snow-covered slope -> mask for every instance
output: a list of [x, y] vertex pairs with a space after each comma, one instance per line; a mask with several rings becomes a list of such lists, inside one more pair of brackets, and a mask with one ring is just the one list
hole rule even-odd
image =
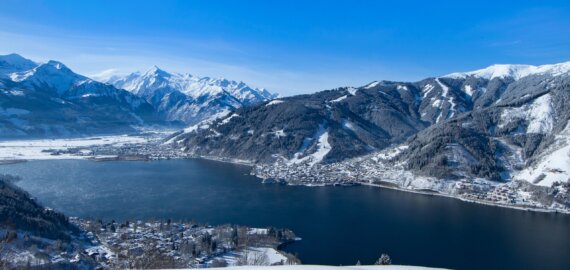
[[46, 63], [41, 64], [29, 70], [14, 73], [10, 74], [10, 79], [15, 82], [21, 83], [31, 88], [40, 88], [54, 91], [57, 95], [61, 95], [72, 88], [72, 86], [85, 82], [90, 81], [87, 77], [77, 74], [72, 71], [62, 63], [51, 60]]
[[24, 71], [32, 69], [38, 65], [38, 64], [17, 54], [11, 54], [7, 55], [0, 55], [0, 78], [4, 77], [8, 77], [11, 73]]
[[90, 135], [132, 130], [134, 125], [142, 125], [160, 122], [151, 105], [141, 98], [127, 91], [118, 89], [110, 85], [95, 81], [74, 72], [62, 63], [54, 61], [39, 64], [15, 54], [0, 56], [0, 137], [19, 137], [23, 136], [46, 137]]
[[568, 124], [564, 129], [564, 130], [554, 136], [553, 143], [535, 157], [535, 162], [521, 171], [515, 173], [514, 179], [516, 179], [530, 182], [537, 185], [549, 187], [556, 182], [566, 183], [570, 178], [570, 127]]
[[482, 78], [490, 80], [494, 78], [511, 78], [515, 80], [531, 75], [548, 75], [557, 76], [569, 73], [570, 71], [570, 62], [564, 62], [564, 63], [544, 65], [539, 66], [527, 65], [505, 64], [498, 64], [474, 71], [453, 73], [444, 76], [442, 77], [459, 78], [463, 78], [471, 76]]
[[220, 78], [200, 77], [187, 74], [170, 73], [155, 66], [145, 72], [136, 72], [124, 77], [113, 77], [105, 81], [120, 89], [124, 89], [144, 98], [150, 103], [170, 121], [181, 121], [187, 124], [193, 124], [203, 120], [215, 118], [226, 115], [230, 111], [240, 107], [254, 105], [271, 99], [277, 96], [264, 89], [252, 88], [244, 83]]
[[570, 177], [570, 131], [567, 127], [570, 116], [570, 62], [540, 66], [520, 65], [497, 65], [476, 71], [429, 78], [416, 82], [376, 81], [359, 88], [340, 88], [306, 95], [283, 98], [244, 110], [237, 110], [236, 114], [203, 127], [191, 129], [171, 140], [190, 153], [198, 156], [219, 157], [247, 160], [259, 164], [272, 164], [280, 162], [289, 167], [331, 164], [391, 147], [404, 146], [408, 148], [396, 157], [411, 172], [440, 179], [444, 182], [450, 180], [482, 178], [495, 181], [524, 180], [533, 184], [550, 187], [554, 182], [566, 182]]

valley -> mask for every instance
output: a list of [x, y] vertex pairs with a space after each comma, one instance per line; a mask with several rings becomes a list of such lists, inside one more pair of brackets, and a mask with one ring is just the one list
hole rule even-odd
[[570, 1], [324, 1], [52, 0], [0, 0], [0, 270], [218, 269], [241, 270], [448, 270], [570, 270]]
[[[570, 211], [570, 184], [568, 170], [570, 140], [568, 136], [570, 65], [566, 63], [540, 66], [497, 65], [473, 72], [455, 73], [414, 82], [376, 81], [360, 87], [344, 87], [303, 95], [283, 97], [234, 81], [167, 72], [157, 67], [123, 77], [111, 77], [99, 82], [75, 73], [58, 61], [38, 64], [17, 55], [1, 56], [0, 71], [7, 72], [0, 80], [0, 138], [0, 173], [23, 177], [18, 185], [49, 206], [73, 217], [75, 225], [92, 232], [90, 242], [100, 243], [87, 252], [88, 257], [109, 267], [149, 267], [150, 261], [140, 261], [141, 255], [157, 257], [154, 261], [173, 267], [245, 264], [239, 260], [248, 251], [299, 261], [291, 254], [299, 252], [300, 261], [321, 264], [346, 264], [361, 257], [341, 254], [334, 250], [312, 250], [309, 246], [317, 231], [274, 215], [262, 216], [263, 220], [228, 208], [253, 203], [248, 211], [269, 211], [265, 206], [271, 199], [263, 197], [252, 203], [252, 192], [268, 192], [274, 198], [300, 192], [308, 197], [331, 192], [330, 200], [369, 193], [367, 202], [344, 201], [350, 205], [356, 203], [371, 206], [367, 215], [378, 216], [376, 192], [393, 197], [395, 206], [402, 197], [428, 201], [449, 206], [501, 216], [507, 208], [522, 210], [507, 215], [528, 222], [530, 213], [556, 220], [543, 226], [557, 227], [565, 223]], [[238, 223], [258, 228], [277, 226], [299, 232], [305, 240], [281, 246], [295, 238], [273, 240], [261, 246], [242, 246], [237, 253], [228, 245], [209, 250], [206, 257], [196, 254], [184, 257], [176, 249], [193, 223], [182, 221], [190, 217], [214, 224], [218, 239], [235, 229], [223, 224]], [[395, 252], [407, 264], [468, 268], [464, 261], [451, 261], [447, 264], [435, 263], [423, 255], [410, 256], [400, 250]], [[368, 242], [360, 242], [358, 252], [371, 262], [378, 246]], [[169, 230], [157, 232], [153, 218], [177, 220]], [[322, 217], [322, 228], [344, 223], [327, 215]], [[326, 233], [344, 243], [350, 240], [337, 235], [343, 229], [335, 227]], [[95, 231], [93, 217], [111, 221]], [[166, 199], [177, 203], [151, 210], [143, 206], [164, 204]], [[327, 213], [345, 208], [335, 204], [329, 208], [317, 208]], [[139, 233], [125, 220], [132, 220], [146, 232]], [[291, 216], [304, 209], [281, 209]], [[550, 244], [565, 248], [568, 243], [551, 240]], [[322, 254], [338, 254], [338, 259], [326, 260]], [[279, 205], [270, 204], [273, 210], [287, 204], [283, 196]], [[212, 214], [218, 203], [224, 203], [217, 216]], [[160, 251], [144, 248], [150, 245], [163, 247]], [[405, 233], [390, 225], [384, 230]], [[203, 227], [200, 232], [209, 232], [213, 228]], [[482, 233], [500, 237], [494, 232], [486, 231]], [[378, 224], [386, 221], [375, 219], [370, 222]], [[289, 253], [278, 253], [279, 246]], [[510, 266], [517, 263], [503, 258]], [[386, 216], [400, 215], [389, 211]], [[281, 262], [270, 259], [266, 264]], [[232, 201], [232, 193], [240, 195]]]

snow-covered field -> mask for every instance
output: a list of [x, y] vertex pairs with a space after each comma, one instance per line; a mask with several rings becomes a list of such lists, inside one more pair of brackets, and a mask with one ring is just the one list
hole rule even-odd
[[217, 257], [207, 262], [211, 264], [214, 259], [217, 260], [221, 259], [225, 261], [230, 266], [234, 266], [238, 264], [238, 260], [246, 254], [247, 262], [248, 264], [253, 265], [257, 263], [261, 263], [265, 265], [283, 264], [288, 262], [288, 258], [277, 250], [273, 248], [267, 247], [251, 247], [243, 251], [235, 252], [229, 252], [220, 257]]
[[300, 158], [304, 153], [307, 149], [306, 145], [302, 146], [300, 151], [293, 156], [295, 157], [288, 161], [288, 164], [298, 164], [308, 162], [312, 166], [322, 161], [323, 159], [330, 151], [332, 149], [330, 143], [328, 142], [329, 134], [325, 129], [324, 124], [321, 124], [314, 138], [310, 138], [307, 142], [317, 139], [317, 150], [313, 153]]
[[20, 159], [31, 160], [60, 159], [79, 159], [84, 157], [69, 154], [53, 155], [49, 152], [45, 152], [45, 150], [64, 150], [68, 148], [79, 147], [85, 147], [99, 145], [107, 145], [120, 146], [133, 143], [143, 143], [149, 140], [144, 136], [114, 135], [116, 136], [105, 136], [69, 139], [49, 139], [27, 140], [22, 140], [0, 141], [0, 160], [22, 160]]
[[288, 265], [284, 266], [240, 266], [224, 268], [224, 269], [241, 270], [249, 269], [260, 270], [418, 270], [439, 269], [443, 268], [433, 268], [413, 266], [391, 265], [379, 265], [357, 266], [334, 266], [312, 265]]
[[516, 174], [514, 179], [525, 180], [537, 185], [550, 187], [555, 182], [564, 182], [568, 181], [570, 174], [569, 167], [570, 169], [570, 125], [568, 125], [559, 134], [555, 136], [554, 143], [550, 146], [537, 157], [537, 162], [521, 171]]

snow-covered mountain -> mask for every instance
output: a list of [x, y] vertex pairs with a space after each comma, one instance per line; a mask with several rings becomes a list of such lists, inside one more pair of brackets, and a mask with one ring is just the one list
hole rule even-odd
[[156, 109], [160, 113], [169, 121], [181, 121], [187, 124], [194, 124], [207, 119], [213, 119], [223, 116], [232, 111], [243, 106], [251, 106], [277, 97], [264, 89], [252, 88], [244, 83], [225, 79], [193, 76], [189, 74], [169, 73], [155, 66], [145, 72], [136, 72], [123, 77], [112, 77], [104, 81], [118, 88], [127, 90], [143, 98], [153, 105]]
[[6, 77], [15, 72], [19, 72], [32, 69], [38, 65], [34, 62], [24, 58], [17, 54], [11, 54], [5, 55], [0, 57], [0, 77]]
[[534, 75], [561, 76], [570, 72], [570, 62], [564, 62], [562, 63], [537, 66], [529, 65], [499, 64], [490, 66], [486, 68], [468, 72], [458, 72], [449, 74], [442, 77], [459, 78], [465, 78], [471, 76], [489, 80], [495, 78], [510, 78], [517, 80], [527, 76]]
[[346, 87], [306, 95], [275, 99], [252, 108], [236, 110], [233, 114], [207, 125], [202, 124], [188, 129], [170, 140], [196, 155], [244, 160], [260, 164], [272, 164], [276, 162], [292, 165], [305, 163], [309, 166], [317, 164], [331, 164], [393, 148], [400, 149], [393, 159], [410, 171], [419, 175], [455, 181], [461, 179], [485, 179], [495, 181], [525, 180], [536, 185], [549, 186], [558, 181], [566, 182], [570, 177], [570, 132], [568, 127], [570, 116], [570, 62], [541, 66], [519, 65], [496, 65], [480, 70], [429, 78], [416, 82], [377, 81], [358, 88]]
[[110, 85], [104, 84], [75, 73], [63, 64], [56, 61], [49, 61], [45, 63], [35, 63], [16, 54], [0, 56], [0, 137], [45, 136], [53, 137], [85, 135], [133, 130], [133, 126], [158, 123], [160, 120], [150, 104], [143, 99], [127, 91], [118, 89]]

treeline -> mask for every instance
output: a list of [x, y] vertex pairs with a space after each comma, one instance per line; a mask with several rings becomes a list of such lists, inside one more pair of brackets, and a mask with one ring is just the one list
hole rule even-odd
[[68, 241], [70, 238], [70, 234], [78, 233], [80, 229], [70, 224], [66, 216], [58, 212], [45, 208], [30, 197], [28, 193], [15, 186], [12, 182], [19, 179], [17, 177], [6, 175], [0, 175], [0, 227], [8, 231], [22, 230], [37, 236], [50, 239]]

